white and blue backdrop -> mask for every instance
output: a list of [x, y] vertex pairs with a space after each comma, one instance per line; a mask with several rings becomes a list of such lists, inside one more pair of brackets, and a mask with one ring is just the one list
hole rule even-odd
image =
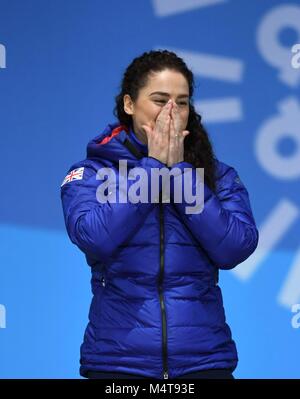
[[238, 347], [240, 361], [235, 373], [235, 378], [300, 378], [300, 74], [300, 2], [273, 0], [110, 0], [0, 0], [0, 188], [0, 378], [79, 378], [79, 350], [87, 320], [90, 298], [90, 270], [83, 255], [70, 241], [65, 230], [60, 199], [60, 186], [66, 171], [73, 162], [84, 158], [87, 141], [98, 134], [107, 124], [115, 120], [112, 111], [123, 71], [133, 58], [150, 49], [167, 48], [181, 55], [194, 72], [197, 86], [194, 99], [212, 140], [219, 159], [235, 167], [249, 192], [254, 215], [260, 231], [260, 245], [249, 259], [232, 270], [220, 273], [227, 319]]

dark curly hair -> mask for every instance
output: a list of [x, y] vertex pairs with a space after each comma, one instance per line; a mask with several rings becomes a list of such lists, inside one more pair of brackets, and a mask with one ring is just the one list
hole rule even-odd
[[188, 68], [183, 59], [177, 56], [174, 52], [166, 50], [152, 50], [148, 52], [144, 52], [141, 56], [135, 58], [125, 71], [120, 87], [120, 92], [115, 98], [116, 104], [113, 113], [118, 119], [121, 124], [128, 127], [132, 125], [132, 116], [125, 113], [123, 98], [125, 94], [129, 94], [133, 102], [137, 100], [140, 89], [147, 85], [147, 81], [151, 72], [159, 72], [168, 69], [174, 70], [181, 73], [186, 78], [189, 88], [189, 114], [188, 123], [186, 128], [190, 133], [184, 138], [184, 161], [191, 163], [195, 167], [204, 168], [204, 175], [205, 183], [214, 191], [216, 190], [215, 179], [215, 155], [208, 134], [203, 126], [201, 122], [201, 116], [196, 112], [192, 102], [192, 98], [194, 90], [194, 81], [193, 74]]

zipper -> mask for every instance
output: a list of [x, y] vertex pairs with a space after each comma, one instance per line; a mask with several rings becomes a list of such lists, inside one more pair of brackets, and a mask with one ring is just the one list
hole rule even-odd
[[166, 320], [166, 316], [162, 285], [163, 281], [164, 265], [164, 229], [163, 210], [163, 206], [161, 196], [161, 191], [160, 194], [159, 208], [160, 216], [160, 270], [158, 283], [158, 287], [162, 317], [162, 345], [163, 367], [163, 378], [168, 379], [167, 355], [167, 339]]

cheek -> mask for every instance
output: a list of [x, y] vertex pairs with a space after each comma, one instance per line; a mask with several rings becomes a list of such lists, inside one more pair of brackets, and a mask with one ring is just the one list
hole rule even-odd
[[161, 111], [161, 107], [158, 107], [153, 104], [148, 104], [148, 106], [138, 110], [135, 115], [136, 124], [139, 126], [145, 124], [149, 126], [153, 129], [155, 126], [157, 117]]
[[157, 118], [159, 115], [162, 109], [162, 107], [154, 105], [150, 106], [149, 105], [147, 116], [149, 121], [153, 126], [154, 128]]
[[149, 122], [152, 121], [156, 121], [156, 119], [158, 116], [162, 108], [155, 105], [153, 103], [149, 103], [143, 110], [142, 118]]

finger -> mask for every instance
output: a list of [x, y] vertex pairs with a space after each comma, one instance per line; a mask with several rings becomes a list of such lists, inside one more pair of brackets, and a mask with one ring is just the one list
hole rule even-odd
[[187, 130], [184, 130], [182, 134], [183, 135], [183, 139], [184, 138], [189, 134], [191, 133]]
[[150, 125], [151, 129], [154, 130], [156, 123], [155, 121], [151, 120]]
[[178, 107], [173, 107], [171, 111], [171, 115], [174, 121], [175, 129], [180, 132], [182, 124], [182, 120], [179, 112], [178, 111]]
[[170, 125], [171, 121], [171, 118], [168, 114], [165, 121], [165, 124], [164, 122], [162, 132], [166, 137], [169, 136]]
[[169, 113], [169, 112], [172, 107], [172, 100], [168, 100], [168, 101], [165, 105], [162, 110], [167, 113]]
[[158, 118], [163, 120], [164, 119], [165, 119], [168, 114], [170, 114], [171, 109], [172, 105], [171, 101], [168, 101], [161, 110], [158, 116]]
[[172, 120], [172, 130], [170, 132], [171, 137], [172, 135], [172, 139], [177, 140], [181, 137], [180, 129], [178, 129], [178, 125], [174, 119], [173, 117]]
[[170, 146], [174, 146], [177, 139], [175, 127], [174, 121], [171, 117], [170, 126]]
[[163, 108], [159, 114], [156, 120], [156, 122], [157, 130], [163, 135], [166, 140], [166, 137], [169, 141], [169, 132], [171, 115], [170, 113], [172, 105], [172, 101], [169, 101]]
[[166, 113], [167, 109], [163, 109], [159, 114], [157, 117], [155, 122], [156, 126], [156, 130], [160, 132], [162, 133], [160, 134], [165, 134], [166, 128], [167, 130], [168, 121], [167, 117], [169, 116], [169, 111], [167, 112]]
[[152, 132], [152, 130], [149, 126], [145, 125], [141, 125], [141, 129], [144, 130], [145, 134], [146, 132], [147, 137], [151, 136]]
[[175, 129], [174, 122], [173, 118], [171, 118], [170, 123], [170, 138], [171, 138], [173, 139], [175, 135]]
[[176, 104], [172, 107], [171, 112], [171, 114], [175, 122], [181, 121], [180, 113], [179, 112], [178, 107]]

